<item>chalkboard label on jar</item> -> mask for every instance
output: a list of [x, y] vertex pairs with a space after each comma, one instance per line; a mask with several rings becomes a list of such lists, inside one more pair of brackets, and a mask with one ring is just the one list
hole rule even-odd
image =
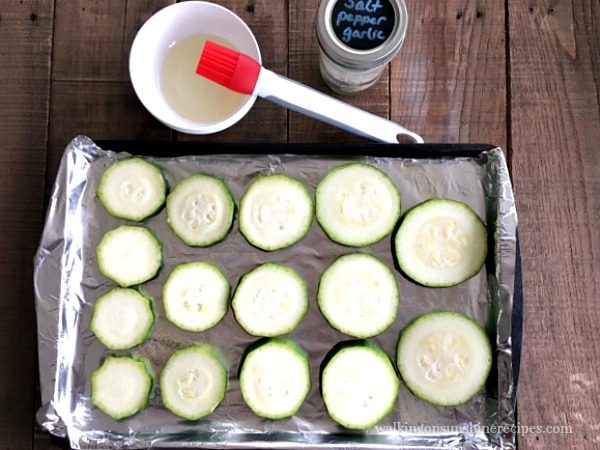
[[396, 18], [394, 8], [389, 0], [340, 0], [333, 6], [331, 18], [333, 30], [338, 39], [347, 46], [356, 50], [371, 50], [383, 44], [390, 36], [394, 28]]

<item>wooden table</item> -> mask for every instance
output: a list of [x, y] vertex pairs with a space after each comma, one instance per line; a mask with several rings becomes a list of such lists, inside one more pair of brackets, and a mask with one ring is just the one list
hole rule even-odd
[[[499, 145], [507, 152], [518, 205], [525, 277], [525, 342], [518, 399], [518, 422], [524, 426], [567, 426], [571, 433], [529, 432], [518, 435], [522, 449], [600, 449], [600, 340], [598, 329], [600, 306], [600, 2], [591, 0], [406, 0], [410, 16], [409, 29], [403, 50], [373, 89], [345, 100], [418, 131], [429, 142], [485, 142]], [[55, 448], [48, 437], [33, 424], [38, 401], [36, 334], [32, 285], [32, 260], [41, 231], [48, 194], [64, 146], [75, 134], [84, 133], [95, 139], [133, 139], [277, 142], [322, 142], [357, 141], [355, 137], [259, 100], [250, 114], [234, 128], [214, 136], [198, 138], [175, 133], [158, 123], [140, 105], [127, 78], [127, 53], [137, 28], [155, 11], [172, 2], [167, 0], [20, 0], [0, 2], [0, 245], [0, 387], [0, 443], [4, 449]], [[313, 27], [318, 0], [220, 0], [222, 4], [236, 11], [254, 30], [267, 67], [325, 91], [318, 70], [318, 50]]]

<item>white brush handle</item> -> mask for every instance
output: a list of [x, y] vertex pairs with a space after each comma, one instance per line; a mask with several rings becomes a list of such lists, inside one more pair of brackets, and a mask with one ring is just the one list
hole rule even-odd
[[262, 67], [255, 88], [255, 93], [259, 96], [280, 105], [359, 135], [384, 143], [399, 143], [399, 136], [406, 136], [416, 143], [424, 143], [421, 136], [396, 123], [350, 105], [309, 87], [277, 74]]

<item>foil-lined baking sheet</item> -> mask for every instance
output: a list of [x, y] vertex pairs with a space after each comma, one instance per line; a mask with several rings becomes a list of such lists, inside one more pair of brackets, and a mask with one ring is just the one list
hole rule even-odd
[[[168, 142], [162, 155], [148, 158], [163, 169], [170, 187], [186, 176], [200, 172], [213, 174], [226, 180], [237, 202], [255, 176], [280, 171], [302, 180], [312, 191], [330, 168], [346, 162], [360, 160], [380, 168], [390, 176], [401, 191], [403, 211], [431, 197], [447, 197], [466, 202], [487, 222], [491, 245], [485, 268], [476, 276], [456, 287], [432, 289], [414, 284], [395, 270], [401, 297], [398, 319], [387, 331], [372, 339], [394, 359], [399, 332], [417, 314], [436, 309], [449, 309], [464, 312], [486, 327], [494, 346], [494, 363], [485, 390], [461, 407], [436, 407], [414, 397], [403, 384], [394, 409], [380, 424], [365, 432], [346, 431], [328, 417], [319, 392], [319, 366], [328, 351], [338, 342], [350, 339], [330, 327], [317, 308], [315, 298], [320, 273], [338, 256], [355, 250], [330, 242], [315, 220], [307, 237], [288, 249], [265, 253], [248, 244], [238, 230], [237, 220], [225, 241], [208, 248], [191, 248], [179, 240], [168, 227], [164, 210], [145, 222], [165, 245], [164, 266], [158, 276], [139, 288], [153, 299], [157, 320], [151, 339], [129, 352], [148, 358], [157, 374], [174, 349], [195, 342], [209, 342], [219, 347], [229, 366], [229, 387], [224, 401], [210, 417], [194, 422], [180, 420], [162, 407], [157, 386], [149, 406], [131, 419], [116, 422], [102, 413], [90, 403], [90, 374], [109, 353], [91, 333], [88, 326], [94, 300], [114, 285], [99, 273], [94, 250], [104, 232], [125, 222], [110, 216], [94, 196], [100, 175], [110, 164], [131, 154], [102, 149], [86, 136], [78, 136], [66, 148], [53, 191], [41, 243], [35, 259], [35, 281], [42, 405], [37, 415], [38, 423], [52, 435], [68, 437], [73, 448], [222, 447], [247, 448], [357, 448], [382, 449], [404, 446], [412, 448], [503, 449], [515, 448], [514, 412], [520, 336], [515, 336], [515, 323], [521, 323], [515, 300], [515, 267], [518, 261], [517, 219], [509, 175], [502, 151], [496, 147], [452, 157], [430, 152], [424, 158], [393, 156], [388, 147], [384, 157], [371, 145], [361, 157], [355, 146], [351, 155], [329, 155], [326, 143], [321, 147], [282, 145], [264, 155], [261, 146], [254, 146], [255, 154], [235, 154], [235, 146], [227, 146], [227, 154], [215, 153], [215, 145], [211, 143], [211, 154], [201, 154], [208, 144], [198, 144], [192, 156], [170, 156]], [[165, 319], [160, 289], [176, 264], [192, 261], [210, 261], [222, 267], [234, 289], [242, 275], [262, 262], [277, 261], [292, 266], [306, 279], [310, 287], [311, 307], [303, 322], [289, 336], [309, 352], [313, 387], [306, 401], [295, 417], [274, 422], [256, 417], [242, 401], [237, 375], [243, 349], [258, 340], [242, 331], [230, 311], [218, 326], [201, 334], [181, 331]], [[394, 267], [390, 237], [360, 251], [372, 252]]]

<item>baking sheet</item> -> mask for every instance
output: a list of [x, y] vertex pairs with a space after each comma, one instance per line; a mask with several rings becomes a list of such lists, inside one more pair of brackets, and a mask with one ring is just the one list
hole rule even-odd
[[[131, 352], [148, 358], [157, 373], [175, 348], [194, 342], [209, 342], [219, 347], [229, 365], [229, 387], [224, 402], [209, 418], [195, 422], [182, 421], [161, 407], [158, 389], [147, 408], [132, 418], [117, 423], [91, 406], [89, 376], [108, 352], [87, 329], [94, 300], [114, 285], [97, 271], [94, 249], [104, 232], [125, 222], [109, 216], [94, 196], [99, 177], [111, 163], [130, 154], [101, 149], [91, 139], [80, 135], [66, 147], [55, 185], [40, 246], [34, 263], [42, 405], [37, 417], [40, 426], [56, 436], [68, 437], [73, 448], [134, 448], [159, 447], [249, 447], [290, 448], [310, 446], [329, 448], [353, 447], [388, 448], [400, 446], [478, 449], [515, 448], [514, 407], [518, 370], [516, 366], [520, 343], [513, 347], [513, 329], [521, 320], [513, 315], [517, 237], [517, 219], [507, 167], [500, 148], [471, 153], [453, 145], [453, 156], [442, 156], [433, 152], [425, 158], [391, 156], [390, 147], [402, 154], [402, 146], [365, 147], [365, 156], [324, 155], [330, 153], [330, 146], [320, 148], [292, 145], [266, 148], [244, 146], [244, 154], [235, 154], [236, 146], [211, 146], [210, 153], [202, 155], [208, 144], [196, 144], [194, 155], [149, 158], [163, 169], [171, 188], [182, 178], [201, 171], [225, 178], [237, 202], [256, 175], [281, 171], [301, 179], [313, 191], [328, 169], [351, 160], [362, 160], [387, 172], [401, 191], [403, 211], [430, 197], [448, 197], [467, 202], [487, 223], [490, 236], [490, 250], [485, 270], [475, 277], [453, 288], [434, 289], [418, 286], [394, 271], [402, 296], [397, 320], [388, 330], [373, 339], [394, 359], [399, 331], [416, 315], [434, 309], [450, 309], [464, 312], [486, 327], [495, 346], [494, 363], [485, 391], [461, 407], [435, 407], [416, 398], [402, 385], [394, 410], [379, 425], [366, 432], [345, 431], [328, 417], [319, 394], [319, 366], [326, 353], [337, 343], [350, 338], [332, 329], [318, 311], [315, 298], [320, 273], [338, 256], [355, 250], [330, 242], [315, 221], [307, 238], [290, 248], [274, 252], [263, 252], [249, 245], [237, 229], [237, 220], [226, 241], [209, 248], [191, 248], [182, 243], [167, 227], [164, 211], [145, 222], [165, 245], [165, 263], [158, 277], [140, 286], [153, 300], [158, 319], [151, 339]], [[260, 263], [274, 260], [294, 267], [309, 283], [312, 304], [309, 313], [297, 329], [288, 336], [309, 352], [313, 382], [312, 391], [297, 415], [287, 420], [271, 421], [255, 417], [242, 400], [237, 377], [239, 363], [243, 350], [258, 339], [247, 335], [235, 321], [231, 310], [217, 327], [202, 333], [184, 332], [165, 320], [160, 291], [173, 267], [181, 262], [207, 260], [222, 266], [234, 289], [241, 276]], [[375, 253], [393, 267], [390, 238], [360, 250]], [[350, 153], [362, 153], [355, 146]], [[167, 149], [153, 153], [169, 154]]]

